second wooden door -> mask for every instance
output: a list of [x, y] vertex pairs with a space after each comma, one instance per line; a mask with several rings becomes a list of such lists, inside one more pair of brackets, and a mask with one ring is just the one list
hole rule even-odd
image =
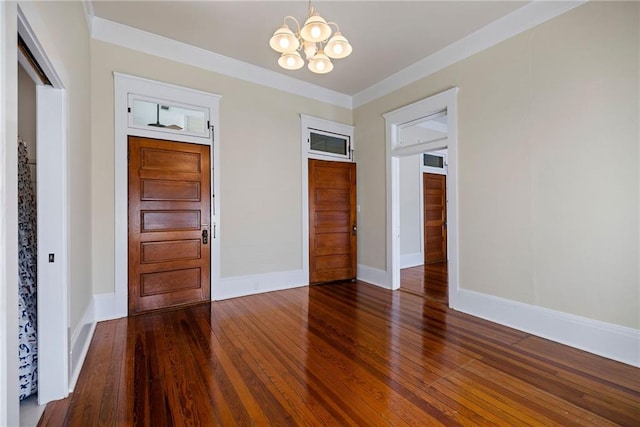
[[357, 272], [356, 175], [356, 163], [324, 161], [309, 159], [309, 234], [310, 284], [342, 280], [355, 279]]
[[210, 300], [210, 256], [211, 238], [209, 234], [210, 206], [210, 146], [133, 137], [129, 137], [129, 187], [128, 191], [129, 213], [128, 218], [129, 314], [155, 309]]
[[446, 218], [446, 175], [423, 173], [424, 231], [424, 264], [447, 261], [447, 241]]

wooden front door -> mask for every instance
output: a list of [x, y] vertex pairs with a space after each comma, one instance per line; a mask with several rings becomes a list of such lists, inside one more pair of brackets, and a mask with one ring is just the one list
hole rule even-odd
[[447, 261], [447, 241], [446, 218], [446, 175], [423, 173], [423, 180], [424, 222], [424, 264]]
[[309, 159], [309, 262], [310, 284], [342, 280], [355, 279], [357, 271], [356, 200], [356, 163], [334, 162]]
[[129, 136], [128, 186], [128, 305], [130, 314], [161, 308], [210, 300], [210, 255], [211, 239], [209, 227], [210, 215], [210, 146], [175, 142]]

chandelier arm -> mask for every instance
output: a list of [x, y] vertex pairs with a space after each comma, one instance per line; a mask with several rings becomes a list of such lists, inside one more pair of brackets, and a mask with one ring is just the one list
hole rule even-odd
[[294, 21], [296, 25], [297, 30], [295, 34], [296, 37], [299, 38], [301, 37], [299, 35], [301, 28], [299, 24], [299, 23], [295, 17], [289, 15], [284, 17], [283, 22], [286, 26], [286, 22], [287, 18]]
[[339, 30], [339, 26], [335, 22], [331, 21], [332, 22], [327, 22], [327, 25], [334, 25], [336, 29], [336, 33], [337, 32], [341, 31]]

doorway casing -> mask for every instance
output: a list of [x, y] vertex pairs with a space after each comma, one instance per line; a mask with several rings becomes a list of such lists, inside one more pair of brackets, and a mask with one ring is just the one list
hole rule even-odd
[[[447, 195], [448, 228], [447, 241], [448, 252], [449, 306], [455, 309], [459, 283], [459, 270], [458, 261], [459, 257], [458, 238], [458, 185], [457, 162], [457, 98], [458, 88], [454, 87], [445, 91], [382, 115], [385, 119], [386, 135], [387, 193], [386, 209], [387, 215], [386, 233], [387, 249], [387, 285], [394, 290], [400, 288], [400, 178], [399, 173], [400, 169], [399, 158], [447, 147], [448, 153]], [[403, 127], [414, 124], [419, 121], [446, 110], [448, 121], [448, 132], [446, 137], [439, 140], [409, 144], [400, 144], [400, 132]]]
[[[213, 193], [210, 223], [211, 227], [211, 299], [214, 299], [215, 285], [220, 283], [221, 272], [220, 267], [220, 238], [221, 234], [220, 215], [220, 176], [219, 119], [219, 102], [221, 96], [205, 92], [119, 73], [114, 73], [115, 96], [114, 100], [115, 108], [115, 279], [115, 301], [102, 303], [99, 309], [101, 313], [100, 320], [128, 316], [128, 170], [127, 149], [129, 135], [191, 143], [211, 145], [211, 188]], [[128, 94], [135, 94], [187, 105], [209, 108], [210, 125], [212, 126], [211, 137], [207, 138], [131, 127], [128, 124]]]
[[[308, 159], [313, 159], [343, 162], [355, 162], [353, 158], [355, 149], [354, 134], [354, 126], [327, 120], [303, 114], [300, 114], [301, 134], [301, 155], [302, 221], [302, 270], [303, 286], [309, 285], [309, 269], [310, 263], [309, 240], [309, 184], [308, 179], [309, 175], [308, 164]], [[314, 129], [349, 137], [350, 144], [349, 146], [350, 152], [348, 158], [340, 158], [311, 153], [309, 135], [310, 131]]]

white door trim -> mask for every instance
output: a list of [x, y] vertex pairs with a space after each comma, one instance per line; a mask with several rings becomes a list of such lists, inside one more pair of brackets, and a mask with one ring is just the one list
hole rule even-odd
[[17, 144], [11, 142], [17, 141], [17, 81], [16, 2], [0, 2], [0, 213], [0, 292], [0, 425], [17, 425], [19, 421], [18, 378], [18, 356], [17, 352], [18, 342], [18, 268], [17, 233], [18, 229], [17, 202]]
[[[37, 270], [38, 292], [37, 296], [38, 358], [38, 404], [43, 404], [66, 397], [69, 392], [69, 356], [71, 350], [69, 340], [69, 250], [68, 246], [69, 236], [67, 149], [68, 103], [63, 83], [23, 12], [18, 4], [17, 13], [18, 32], [51, 82], [53, 87], [36, 83], [36, 134], [37, 160], [36, 169], [38, 186], [37, 193], [38, 214], [37, 219]], [[54, 253], [55, 261], [50, 263], [47, 256]]]
[[[406, 106], [383, 115], [386, 127], [387, 197], [387, 224], [386, 228], [387, 254], [387, 284], [392, 289], [398, 289], [400, 285], [400, 261], [399, 222], [400, 218], [399, 187], [399, 157], [405, 156], [446, 147], [448, 152], [447, 197], [449, 201], [448, 210], [448, 226], [447, 243], [449, 256], [448, 267], [449, 284], [448, 288], [449, 296], [449, 306], [455, 307], [459, 287], [458, 260], [459, 253], [458, 242], [458, 204], [457, 161], [457, 96], [458, 88], [452, 88], [438, 94]], [[409, 146], [400, 144], [399, 131], [406, 124], [428, 116], [443, 110], [447, 111], [449, 128], [447, 138], [440, 141], [414, 144]]]
[[[69, 324], [69, 304], [68, 283], [69, 271], [67, 189], [67, 161], [66, 106], [67, 102], [64, 90], [39, 85], [37, 89], [37, 184], [37, 205], [38, 209], [37, 222], [38, 237], [37, 264], [38, 288], [37, 300], [38, 334], [38, 403], [42, 404], [67, 397], [69, 390], [69, 337], [67, 331]], [[54, 262], [48, 261], [49, 253], [54, 255]]]
[[[214, 195], [211, 205], [211, 276], [211, 300], [215, 295], [215, 285], [220, 283], [221, 272], [220, 267], [220, 239], [221, 235], [220, 196], [219, 100], [220, 96], [206, 92], [119, 73], [114, 73], [115, 149], [115, 302], [114, 312], [108, 318], [126, 317], [128, 313], [128, 166], [127, 156], [129, 135], [208, 145], [212, 146], [211, 151], [211, 188]], [[149, 129], [129, 128], [128, 123], [128, 94], [135, 94], [173, 101], [194, 106], [207, 107], [210, 111], [210, 122], [213, 127], [212, 136], [206, 138], [186, 135], [172, 134]]]

